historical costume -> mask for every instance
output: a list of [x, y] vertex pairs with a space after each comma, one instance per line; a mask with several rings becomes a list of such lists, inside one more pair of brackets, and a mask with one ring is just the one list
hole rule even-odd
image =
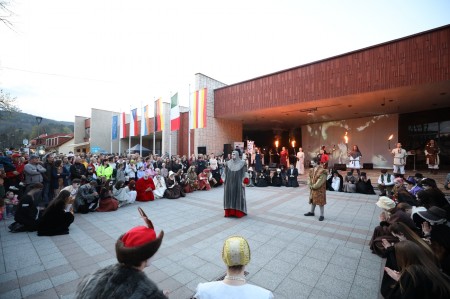
[[436, 144], [434, 140], [430, 140], [427, 144], [424, 151], [426, 158], [426, 164], [428, 164], [428, 168], [429, 168], [431, 173], [433, 173], [437, 174], [437, 170], [439, 169], [439, 156], [440, 150], [438, 146]]
[[[265, 172], [259, 172], [256, 176], [256, 187], [267, 187], [268, 185]], [[269, 181], [270, 179], [270, 174], [269, 176]]]
[[143, 270], [149, 263], [150, 258], [157, 252], [161, 244], [164, 235], [163, 231], [157, 236], [152, 223], [141, 209], [138, 209], [146, 222], [147, 226], [138, 226], [133, 228], [126, 233], [120, 236], [116, 243], [116, 256], [119, 263], [105, 267], [92, 274], [85, 276], [78, 285], [75, 297], [80, 299], [97, 298], [144, 298], [167, 299], [163, 292], [159, 290], [156, 284], [148, 278], [146, 274]]
[[344, 184], [343, 185], [343, 191], [349, 193], [356, 193], [356, 186], [355, 181], [356, 183], [356, 179], [353, 175], [352, 172], [348, 172], [344, 180], [345, 180]]
[[405, 169], [407, 153], [402, 147], [401, 143], [397, 143], [397, 147], [391, 151], [391, 155], [392, 154], [394, 158], [393, 163], [393, 170], [394, 174], [401, 174], [401, 175], [405, 174]]
[[159, 169], [157, 167], [156, 171], [156, 175], [153, 177], [153, 181], [155, 185], [155, 189], [153, 192], [154, 195], [156, 199], [164, 197], [165, 192], [167, 188], [165, 179], [160, 173]]
[[137, 196], [136, 200], [139, 201], [153, 201], [154, 197], [153, 190], [155, 190], [155, 186], [152, 178], [150, 178], [147, 171], [146, 170], [145, 176], [140, 179], [136, 181], [136, 186]]
[[119, 201], [119, 207], [123, 206], [127, 204], [130, 204], [135, 202], [137, 196], [137, 192], [133, 190], [132, 190], [127, 186], [126, 186], [124, 181], [117, 181], [115, 185], [113, 187], [112, 193], [114, 198]]
[[198, 174], [198, 190], [205, 190], [207, 191], [211, 189], [211, 188], [209, 180], [209, 176], [210, 174], [209, 169], [205, 168], [202, 172]]
[[316, 157], [310, 162], [313, 168], [309, 170], [309, 174], [307, 184], [310, 189], [309, 203], [311, 204], [311, 211], [303, 215], [308, 216], [314, 216], [315, 208], [318, 204], [320, 208], [320, 214], [319, 221], [324, 221], [324, 206], [326, 203], [326, 186], [327, 172], [325, 168], [320, 164], [320, 160]]
[[281, 173], [281, 169], [279, 167], [273, 174], [272, 178], [272, 182], [271, 185], [275, 187], [281, 187], [283, 182]]
[[280, 153], [280, 164], [285, 166], [286, 169], [288, 165], [288, 158], [289, 154], [285, 147], [282, 147], [282, 149]]
[[257, 173], [261, 171], [262, 169], [262, 159], [261, 155], [259, 151], [259, 149], [257, 149], [255, 153], [255, 170]]
[[98, 205], [99, 195], [97, 191], [97, 184], [96, 180], [93, 180], [88, 183], [81, 186], [78, 191], [75, 199], [73, 204], [73, 208], [74, 212], [78, 213], [82, 213], [84, 214], [90, 212], [95, 211]]
[[361, 172], [361, 175], [359, 179], [356, 183], [356, 191], [357, 193], [368, 194], [375, 194], [375, 192], [370, 179], [368, 179], [366, 174], [365, 172]]
[[181, 187], [178, 183], [175, 177], [175, 173], [171, 170], [167, 179], [167, 189], [165, 190], [164, 197], [170, 199], [176, 199], [180, 197], [185, 197], [185, 194]]
[[378, 179], [378, 188], [380, 191], [380, 196], [391, 196], [392, 194], [392, 190], [394, 186], [394, 176], [390, 174], [387, 173], [387, 169], [382, 169], [380, 175]]
[[235, 216], [239, 218], [245, 216], [247, 213], [245, 192], [245, 188], [246, 180], [249, 180], [247, 176], [247, 171], [245, 162], [240, 159], [238, 151], [233, 151], [231, 160], [227, 161], [226, 166], [224, 170], [225, 177], [224, 186], [224, 203], [225, 217]]
[[289, 187], [297, 187], [299, 186], [297, 178], [298, 176], [298, 169], [294, 167], [294, 164], [291, 164], [289, 169], [287, 170], [286, 174], [287, 178], [287, 182], [286, 186]]
[[304, 161], [305, 155], [302, 149], [303, 148], [299, 148], [299, 152], [297, 152], [297, 156], [296, 154], [297, 160], [296, 167], [300, 175], [304, 174], [305, 169], [304, 168]]
[[249, 167], [248, 170], [249, 183], [245, 186], [250, 187], [255, 187], [255, 179], [256, 177], [255, 172], [254, 172], [252, 167]]
[[190, 193], [198, 189], [198, 178], [195, 170], [195, 166], [190, 166], [187, 172], [186, 180], [186, 184], [184, 189], [185, 193]]
[[330, 191], [335, 191], [342, 192], [343, 190], [343, 178], [339, 173], [337, 170], [333, 170], [331, 174], [329, 176], [327, 180], [327, 189]]
[[352, 171], [352, 174], [355, 169], [360, 176], [361, 162], [362, 155], [357, 145], [354, 145], [352, 151], [351, 150], [348, 154], [349, 160], [347, 167], [348, 168]]

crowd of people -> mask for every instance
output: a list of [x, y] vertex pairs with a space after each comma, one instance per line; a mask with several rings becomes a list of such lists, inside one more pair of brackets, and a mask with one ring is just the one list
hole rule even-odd
[[[10, 232], [37, 231], [38, 236], [67, 235], [77, 213], [102, 212], [112, 211], [137, 201], [150, 201], [161, 198], [176, 199], [192, 192], [206, 191], [224, 184], [224, 207], [225, 217], [242, 217], [247, 215], [245, 187], [298, 187], [299, 167], [304, 173], [304, 154], [300, 147], [296, 163], [288, 163], [283, 154], [277, 169], [272, 170], [246, 152], [234, 151], [227, 157], [211, 155], [161, 157], [150, 155], [144, 158], [136, 154], [127, 156], [95, 154], [61, 155], [50, 153], [42, 157], [11, 152], [1, 158], [4, 170], [0, 170], [1, 217], [14, 217], [14, 222], [9, 226]], [[450, 272], [450, 204], [434, 180], [417, 173], [412, 177], [404, 178], [403, 150], [399, 144], [392, 152], [394, 159], [394, 174], [383, 168], [376, 183], [380, 194], [377, 206], [381, 208], [380, 224], [374, 231], [370, 244], [373, 253], [387, 258], [385, 271], [380, 292], [386, 298], [444, 298], [450, 296], [449, 278]], [[116, 245], [118, 264], [100, 270], [81, 282], [78, 291], [79, 298], [87, 298], [93, 293], [104, 292], [107, 277], [111, 275], [133, 280], [126, 289], [119, 286], [109, 285], [111, 289], [120, 288], [125, 297], [137, 291], [164, 299], [169, 293], [160, 291], [141, 271], [149, 264], [150, 257], [159, 249], [164, 233], [157, 236], [150, 221], [139, 208], [147, 226], [133, 229], [120, 237]], [[376, 194], [372, 184], [365, 172], [360, 171], [362, 154], [356, 145], [349, 153], [351, 167], [345, 178], [335, 169], [328, 169], [328, 157], [325, 148], [321, 148], [318, 156], [312, 159], [307, 181], [310, 192], [309, 202], [312, 208], [304, 216], [314, 216], [317, 204], [320, 209], [319, 221], [323, 221], [327, 191], [369, 194]], [[219, 294], [233, 294], [237, 290], [233, 286], [244, 286], [249, 295], [258, 294], [259, 298], [274, 298], [268, 290], [246, 284], [244, 269], [249, 260], [244, 257], [250, 254], [247, 241], [241, 237], [233, 237], [225, 240], [223, 258], [227, 268], [227, 274], [223, 280], [199, 285], [195, 298], [213, 298]], [[144, 290], [139, 287], [140, 282], [147, 281], [148, 288]], [[232, 261], [240, 253], [239, 264]], [[437, 163], [435, 159], [427, 163]], [[430, 144], [429, 153], [434, 145]]]

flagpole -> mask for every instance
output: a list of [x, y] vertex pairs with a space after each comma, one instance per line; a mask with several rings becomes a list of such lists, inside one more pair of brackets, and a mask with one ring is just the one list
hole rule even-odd
[[142, 125], [144, 118], [143, 112], [142, 101], [141, 102], [141, 123], [139, 131], [140, 133], [140, 155], [142, 158], [142, 146], [143, 148], [142, 141]]
[[153, 124], [154, 122], [153, 139], [153, 155], [157, 154], [156, 153], [156, 105], [155, 98], [154, 96], [153, 108], [154, 106], [153, 115], [153, 119], [154, 117]]
[[190, 134], [191, 128], [190, 130], [191, 114], [191, 98], [190, 89], [190, 85], [189, 83], [188, 96], [188, 102], [189, 100], [188, 107], [189, 107], [188, 112], [188, 158], [187, 156], [188, 160], [189, 160], [191, 156], [190, 149], [190, 145], [191, 141]]
[[131, 104], [130, 106], [130, 110], [129, 108], [130, 113], [130, 117], [129, 130], [129, 139], [128, 154], [131, 154], [131, 121], [133, 121], [132, 117], [131, 108]]
[[120, 112], [119, 115], [119, 133], [118, 131], [119, 135], [118, 137], [119, 145], [119, 156], [123, 155], [122, 154], [121, 149], [121, 130], [123, 130], [122, 125], [121, 127], [122, 121], [122, 112]]
[[110, 148], [110, 152], [112, 155], [113, 144], [113, 140], [112, 136], [113, 132], [113, 111], [111, 111], [111, 132], [110, 136], [111, 140]]
[[172, 136], [171, 119], [171, 112], [172, 108], [171, 106], [172, 104], [171, 91], [169, 92], [170, 96], [169, 97], [170, 101], [169, 118], [169, 156], [170, 160], [172, 156]]

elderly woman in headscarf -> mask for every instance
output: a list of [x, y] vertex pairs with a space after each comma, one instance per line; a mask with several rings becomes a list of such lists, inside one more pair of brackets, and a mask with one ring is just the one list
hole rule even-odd
[[164, 197], [164, 194], [167, 188], [166, 185], [165, 178], [161, 175], [159, 167], [155, 169], [156, 174], [153, 178], [154, 183], [156, 188], [153, 192], [154, 195], [156, 199]]
[[237, 151], [233, 151], [231, 156], [231, 160], [227, 161], [224, 171], [224, 203], [225, 217], [235, 217], [240, 218], [247, 215], [246, 201], [245, 192], [245, 187], [249, 182], [247, 170], [246, 163], [239, 158], [239, 154]]
[[196, 172], [195, 167], [193, 164], [192, 166], [190, 166], [187, 172], [186, 179], [186, 184], [184, 190], [186, 193], [190, 193], [198, 189], [198, 180]]

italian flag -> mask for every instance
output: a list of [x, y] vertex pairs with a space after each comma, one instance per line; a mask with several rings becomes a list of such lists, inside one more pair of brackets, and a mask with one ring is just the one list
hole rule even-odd
[[175, 95], [171, 97], [171, 108], [170, 113], [171, 127], [171, 131], [175, 131], [180, 129], [180, 109], [178, 103], [178, 93], [175, 94]]

